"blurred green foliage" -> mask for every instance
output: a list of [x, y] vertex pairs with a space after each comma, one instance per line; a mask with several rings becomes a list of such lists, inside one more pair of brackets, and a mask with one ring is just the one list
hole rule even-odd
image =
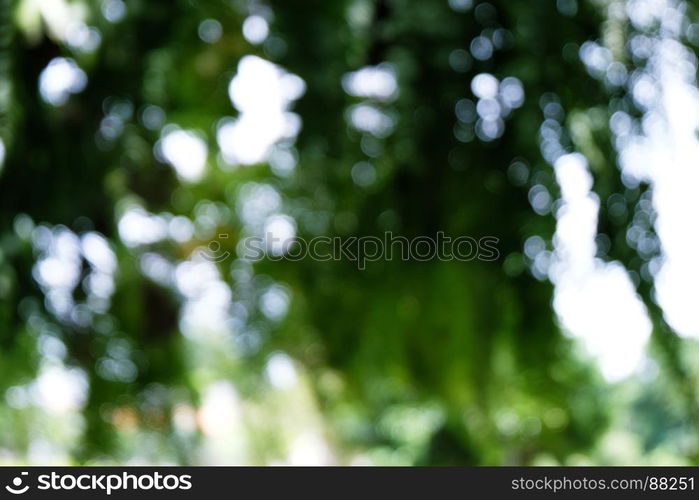
[[[227, 1], [153, 0], [44, 2], [3, 0], [0, 12], [0, 133], [6, 153], [0, 176], [0, 386], [6, 402], [0, 405], [0, 451], [7, 461], [270, 463], [287, 460], [289, 449], [329, 449], [327, 461], [417, 464], [508, 464], [671, 461], [682, 463], [697, 461], [696, 346], [670, 333], [652, 299], [652, 283], [641, 281], [638, 289], [654, 321], [655, 376], [609, 385], [577, 343], [561, 333], [551, 306], [552, 284], [532, 275], [521, 247], [529, 235], [553, 236], [555, 218], [532, 211], [527, 191], [542, 184], [555, 199], [558, 189], [538, 136], [546, 103], [557, 103], [562, 111], [560, 144], [567, 151], [580, 151], [590, 160], [596, 194], [603, 200], [621, 192], [633, 207], [646, 188], [623, 185], [608, 119], [617, 109], [640, 115], [627, 91], [591, 76], [577, 55], [584, 41], [601, 40], [624, 57], [630, 25], [615, 25], [606, 13], [616, 2], [433, 1], [381, 0]], [[360, 271], [352, 261], [245, 261], [236, 246], [250, 231], [239, 207], [245, 191], [266, 185], [281, 195], [281, 211], [294, 219], [298, 236], [380, 236], [386, 231], [407, 236], [496, 235], [501, 258], [495, 262], [376, 261]], [[250, 53], [267, 60], [304, 79], [306, 92], [292, 107], [303, 122], [297, 138], [281, 140], [281, 149], [297, 166], [289, 173], [277, 171], [268, 162], [235, 166], [222, 159], [216, 137], [221, 118], [238, 116], [227, 90], [241, 58]], [[55, 239], [64, 228], [75, 235], [102, 234], [117, 258], [113, 292], [97, 301], [89, 289], [90, 263], [82, 257], [68, 312], [59, 315], [37, 280], [41, 233]], [[178, 266], [214, 240], [233, 256], [215, 264], [230, 295], [220, 327], [185, 325], [193, 312], [171, 266], [161, 281], [144, 271], [148, 257]], [[524, 104], [504, 118], [502, 135], [488, 137], [454, 114], [458, 103], [475, 105], [470, 85], [475, 74], [518, 78], [525, 92]], [[374, 133], [351, 126], [351, 108], [367, 100], [348, 94], [341, 83], [347, 73], [378, 64], [390, 64], [397, 78], [398, 96], [372, 103], [390, 122], [390, 133]], [[197, 133], [207, 144], [206, 175], [198, 182], [184, 182], [157, 152], [166, 122]], [[118, 222], [133, 206], [166, 219], [185, 216], [196, 228], [190, 238], [156, 238], [141, 245], [125, 245]], [[35, 379], [56, 365], [85, 383], [85, 400], [75, 409], [53, 413], [38, 405]], [[40, 93], [40, 75], [56, 57], [71, 58], [84, 72], [88, 83], [57, 106]], [[644, 262], [625, 241], [626, 221], [612, 218], [601, 202], [599, 229], [614, 242], [609, 256], [638, 273]], [[69, 8], [100, 36], [97, 46], [87, 49], [52, 27], [50, 9]], [[293, 364], [298, 380], [291, 390], [270, 384], [270, 359]], [[271, 31], [262, 44], [247, 41], [240, 28], [252, 14], [267, 19]], [[264, 294], [276, 286], [291, 303], [281, 320], [260, 309]], [[375, 181], [362, 186], [353, 181], [352, 166], [370, 161]], [[514, 183], [510, 167], [516, 160], [527, 166], [527, 177]], [[203, 20], [215, 32], [202, 38]], [[222, 410], [210, 398], [224, 398]]]

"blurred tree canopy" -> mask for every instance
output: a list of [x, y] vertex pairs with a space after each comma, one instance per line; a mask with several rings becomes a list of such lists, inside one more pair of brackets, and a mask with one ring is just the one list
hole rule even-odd
[[[103, 462], [282, 462], [315, 453], [330, 463], [513, 464], [633, 461], [661, 449], [658, 461], [698, 462], [697, 346], [673, 334], [654, 299], [653, 282], [644, 269], [656, 254], [642, 254], [626, 240], [632, 217], [618, 215], [605, 200], [621, 196], [628, 215], [649, 198], [648, 184], [624, 182], [610, 119], [619, 110], [636, 121], [644, 115], [630, 89], [608, 72], [595, 73], [579, 54], [591, 40], [627, 74], [645, 65], [628, 43], [640, 31], [624, 17], [621, 1], [322, 0], [284, 1], [101, 0], [2, 0], [0, 11], [0, 255], [0, 385], [5, 401], [0, 407], [0, 449], [7, 460]], [[622, 263], [632, 275], [653, 324], [651, 351], [659, 373], [609, 385], [577, 342], [563, 333], [552, 308], [553, 285], [523, 250], [526, 239], [537, 234], [551, 247], [560, 190], [551, 164], [562, 154], [585, 154], [600, 204], [598, 231], [612, 244], [598, 258]], [[245, 258], [239, 247], [245, 237], [267, 231], [272, 223], [300, 237], [420, 236], [495, 236], [500, 257], [496, 261], [377, 260], [358, 270], [356, 262]], [[638, 451], [620, 459], [617, 451], [631, 435]], [[675, 7], [691, 20], [694, 4], [678, 1]], [[228, 258], [201, 259], [202, 251]]]

